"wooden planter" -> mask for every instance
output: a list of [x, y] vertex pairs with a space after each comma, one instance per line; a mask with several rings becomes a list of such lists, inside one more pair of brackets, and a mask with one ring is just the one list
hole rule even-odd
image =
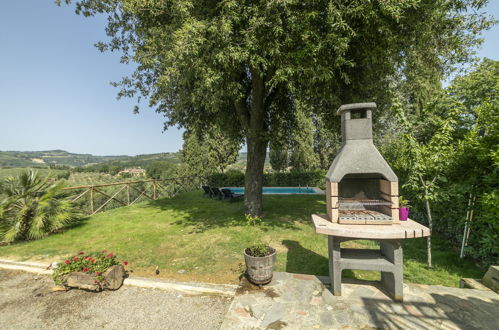
[[98, 281], [97, 275], [95, 273], [81, 272], [74, 272], [67, 274], [63, 280], [63, 284], [65, 287], [82, 289], [92, 291], [101, 291], [105, 289], [114, 290], [119, 289], [121, 286], [125, 277], [125, 268], [121, 265], [115, 265], [108, 268], [107, 271], [102, 274], [104, 278], [105, 282], [102, 283]]
[[246, 266], [246, 273], [250, 281], [255, 284], [260, 285], [267, 284], [272, 280], [274, 267], [276, 258], [276, 250], [270, 246], [271, 254], [263, 257], [254, 257], [248, 254], [247, 253], [247, 249], [244, 250], [244, 254]]

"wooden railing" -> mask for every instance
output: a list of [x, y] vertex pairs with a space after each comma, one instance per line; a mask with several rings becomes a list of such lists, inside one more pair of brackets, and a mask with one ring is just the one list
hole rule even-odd
[[[133, 204], [140, 199], [156, 200], [163, 197], [173, 197], [180, 192], [189, 191], [200, 188], [200, 178], [194, 177], [181, 177], [159, 180], [152, 179], [148, 180], [122, 182], [102, 184], [68, 187], [62, 189], [66, 191], [75, 191], [75, 195], [72, 199], [73, 203], [79, 201], [81, 206], [88, 205], [88, 214], [92, 215], [102, 210], [113, 201], [122, 206], [128, 206]], [[87, 202], [82, 204], [81, 201], [84, 196], [88, 196]], [[100, 195], [106, 198], [97, 200], [95, 196]], [[113, 191], [115, 187], [119, 189]]]

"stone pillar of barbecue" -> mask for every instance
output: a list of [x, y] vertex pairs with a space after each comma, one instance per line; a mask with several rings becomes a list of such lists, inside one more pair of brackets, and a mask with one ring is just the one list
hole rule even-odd
[[[392, 218], [392, 223], [399, 223], [398, 186], [398, 178], [377, 149], [373, 143], [372, 124], [372, 112], [376, 107], [376, 103], [357, 103], [342, 105], [337, 111], [337, 115], [341, 115], [342, 146], [329, 169], [326, 176], [326, 200], [328, 217], [333, 222], [339, 222], [340, 208], [339, 199], [346, 196], [342, 193], [342, 186], [347, 190], [348, 181], [357, 183], [363, 180], [371, 185], [369, 190], [378, 189], [380, 198], [387, 201], [391, 202], [391, 206], [381, 206], [382, 212]], [[342, 182], [346, 175], [348, 179]]]

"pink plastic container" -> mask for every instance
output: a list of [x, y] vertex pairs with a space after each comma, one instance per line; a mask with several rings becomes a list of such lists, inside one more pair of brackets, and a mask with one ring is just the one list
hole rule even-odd
[[399, 210], [399, 220], [404, 221], [406, 221], [408, 219], [409, 215], [409, 208], [405, 207], [400, 207]]

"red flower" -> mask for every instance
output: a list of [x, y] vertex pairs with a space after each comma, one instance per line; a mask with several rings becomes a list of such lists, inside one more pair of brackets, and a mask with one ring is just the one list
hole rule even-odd
[[70, 260], [66, 260], [65, 263], [65, 264], [69, 264], [70, 262]]
[[106, 253], [107, 251], [106, 250], [102, 250], [102, 253]]
[[90, 268], [87, 267], [83, 268], [83, 272], [87, 272], [89, 269]]
[[90, 259], [91, 263], [94, 263], [95, 261], [95, 259]]
[[102, 274], [102, 272], [96, 272], [94, 273], [98, 276]]
[[77, 254], [80, 255], [84, 254], [85, 253], [81, 251]]
[[111, 253], [109, 253], [106, 257], [110, 258], [111, 257], [114, 255]]
[[86, 261], [89, 257], [90, 256], [85, 256], [84, 258]]
[[74, 257], [73, 260], [74, 261], [78, 261], [79, 258], [78, 257]]
[[127, 263], [129, 262], [125, 261], [122, 263], [126, 266], [129, 264]]

